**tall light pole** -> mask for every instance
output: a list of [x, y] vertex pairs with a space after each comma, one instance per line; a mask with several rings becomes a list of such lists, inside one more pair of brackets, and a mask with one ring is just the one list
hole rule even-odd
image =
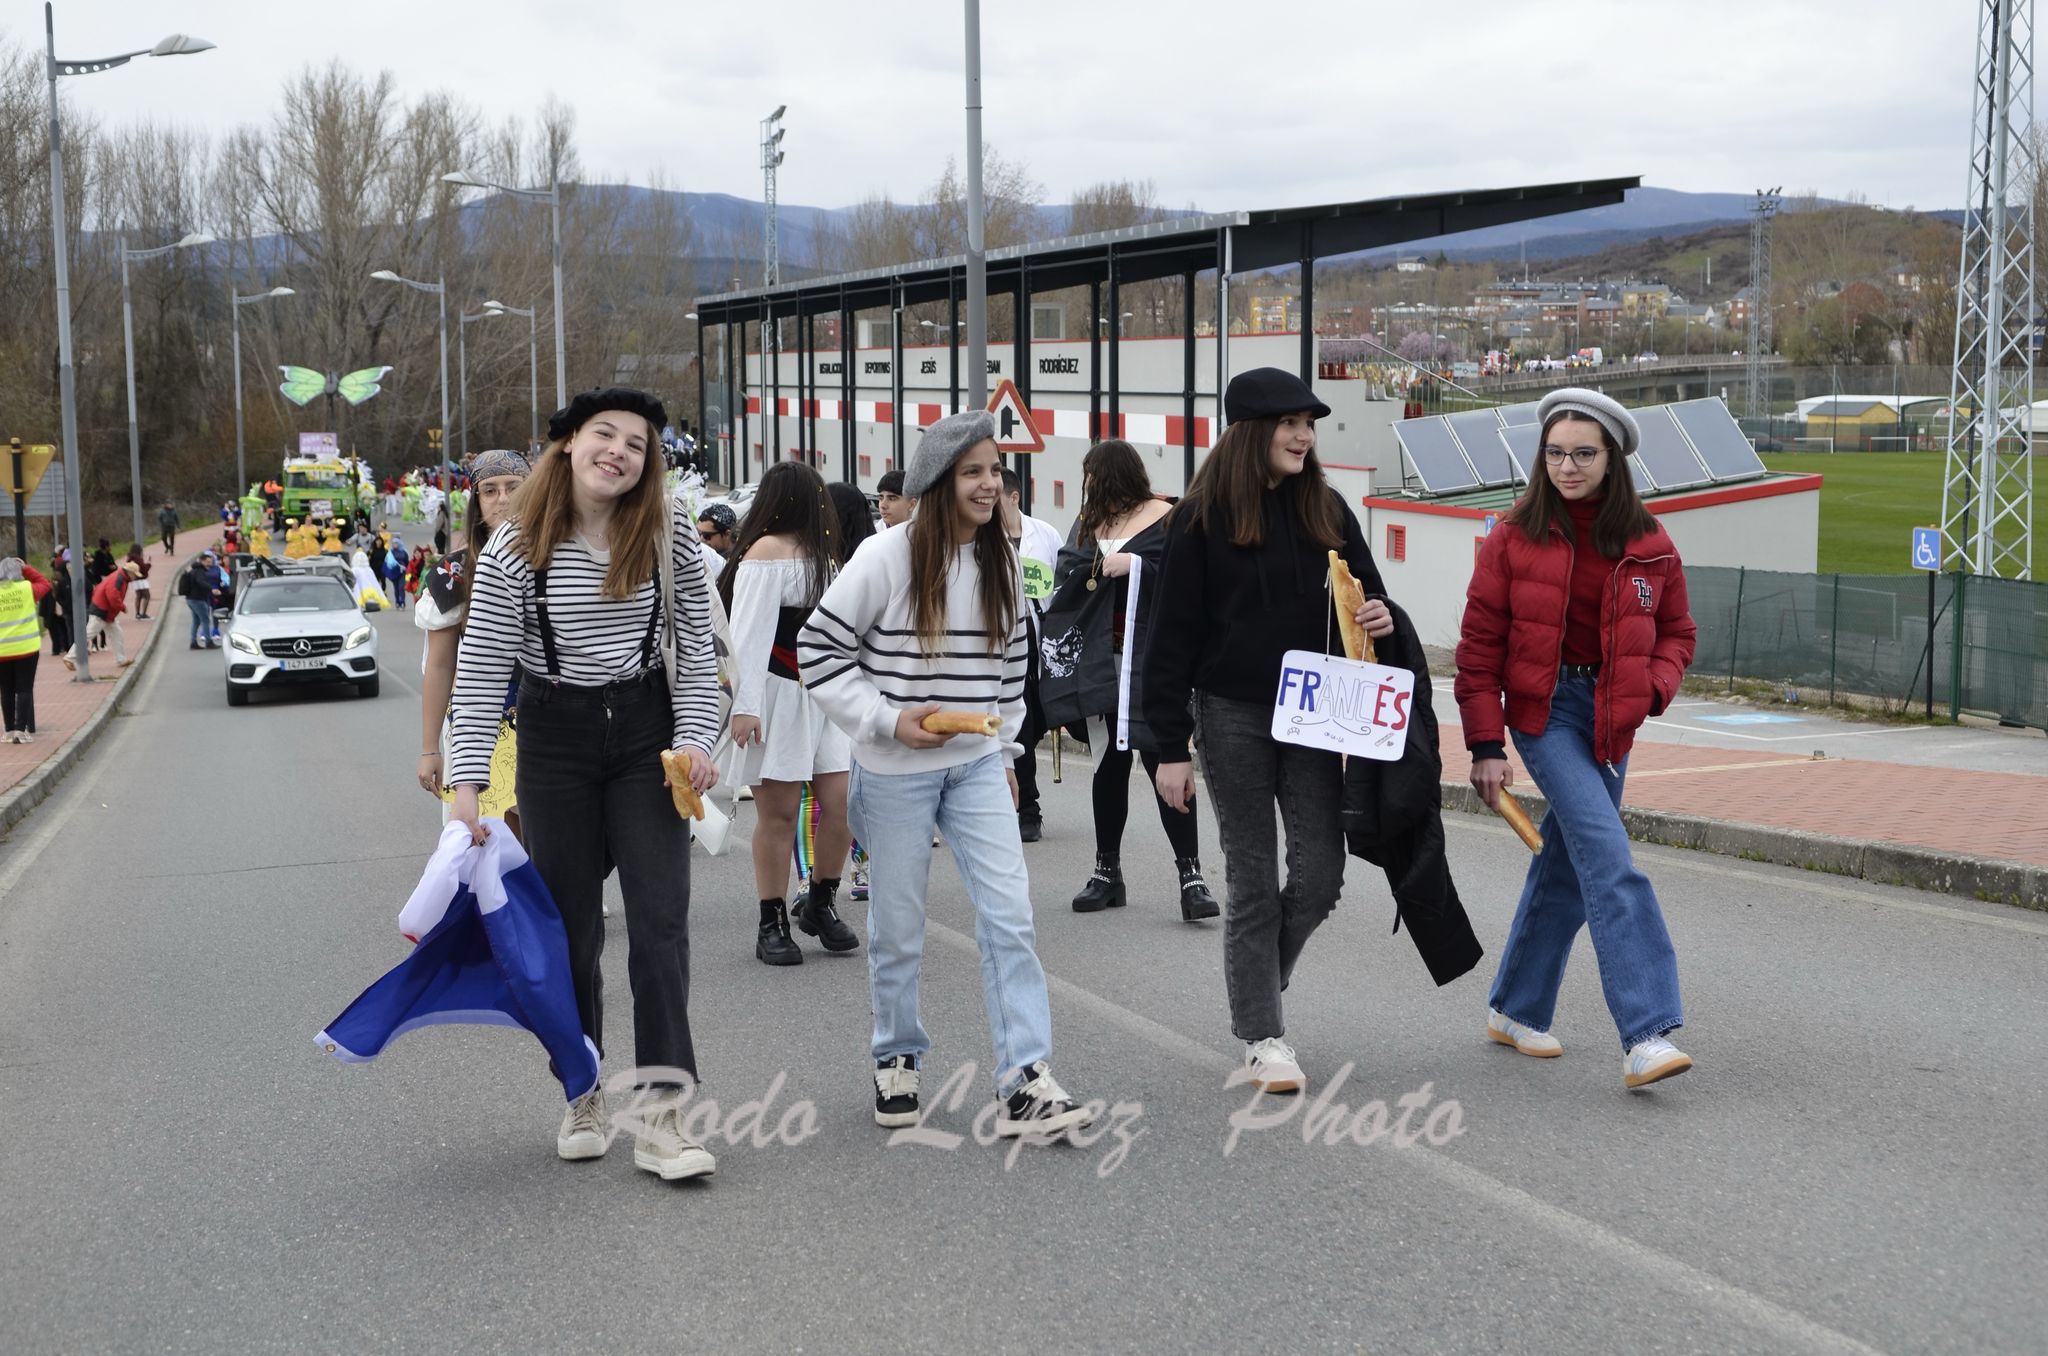
[[231, 312], [233, 339], [232, 353], [235, 401], [237, 476], [236, 495], [238, 499], [247, 492], [248, 480], [246, 471], [244, 447], [244, 424], [242, 390], [242, 371], [239, 342], [239, 312], [241, 307], [273, 298], [294, 295], [294, 289], [282, 286], [248, 296], [234, 294], [231, 284]]
[[532, 451], [540, 447], [540, 424], [538, 414], [537, 350], [537, 308], [516, 308], [494, 300], [487, 300], [483, 310], [488, 313], [522, 316], [530, 320], [530, 369], [532, 425], [530, 437]]
[[442, 488], [445, 495], [452, 482], [452, 467], [449, 456], [449, 402], [447, 362], [446, 292], [445, 279], [430, 283], [407, 279], [390, 270], [377, 270], [370, 275], [372, 279], [397, 283], [421, 292], [436, 295], [439, 307], [440, 401], [441, 408]]
[[776, 171], [786, 157], [780, 145], [787, 131], [780, 125], [787, 105], [780, 105], [760, 122], [760, 164], [764, 177], [763, 286], [775, 286], [779, 281], [779, 252]]
[[[64, 172], [57, 81], [60, 76], [96, 73], [122, 65], [138, 55], [165, 56], [195, 53], [211, 49], [215, 44], [183, 34], [173, 34], [149, 48], [88, 61], [60, 61], [55, 54], [53, 6], [46, 2], [46, 73], [49, 89], [49, 142], [52, 192], [51, 209], [59, 348], [60, 423], [65, 471], [67, 529], [74, 549], [82, 553], [84, 543], [74, 365], [71, 332]], [[72, 661], [78, 682], [90, 682], [86, 628], [80, 625], [75, 638]], [[82, 568], [73, 572], [72, 617], [86, 617], [89, 602]]]
[[459, 394], [458, 417], [458, 432], [462, 460], [466, 462], [468, 457], [467, 434], [466, 328], [468, 324], [496, 317], [503, 314], [502, 310], [495, 310], [488, 307], [474, 315], [458, 315], [458, 386]]
[[[979, 0], [964, 0], [965, 18], [967, 246], [965, 277], [968, 337], [968, 395], [971, 409], [983, 409], [988, 405], [985, 228], [982, 173], [983, 156]], [[1019, 355], [1018, 364], [1029, 359]]]
[[495, 183], [461, 170], [442, 175], [442, 181], [459, 186], [482, 188], [526, 198], [549, 200], [551, 210], [552, 271], [556, 393], [556, 409], [567, 406], [564, 325], [563, 277], [558, 152], [551, 149], [549, 185], [546, 189], [519, 188]]
[[214, 238], [208, 233], [189, 233], [171, 245], [148, 250], [131, 250], [126, 247], [124, 235], [119, 244], [122, 278], [122, 297], [128, 426], [130, 454], [133, 541], [139, 546], [144, 539], [139, 452], [139, 434], [135, 380], [135, 369], [129, 261], [155, 258], [185, 247], [194, 247], [212, 243]]

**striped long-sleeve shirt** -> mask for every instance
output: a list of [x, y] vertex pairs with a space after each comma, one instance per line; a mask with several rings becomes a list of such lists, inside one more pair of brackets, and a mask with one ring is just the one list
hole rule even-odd
[[[494, 532], [476, 562], [453, 692], [449, 785], [488, 786], [491, 756], [508, 686], [517, 666], [533, 676], [549, 673], [540, 630], [532, 567], [515, 549], [518, 524], [506, 523]], [[659, 651], [670, 631], [657, 623], [652, 654], [647, 649], [649, 622], [659, 610], [659, 581], [651, 579], [628, 599], [604, 598], [601, 590], [610, 559], [574, 537], [555, 548], [548, 567], [548, 603], [563, 683], [598, 687], [660, 666]], [[709, 751], [718, 738], [720, 705], [706, 580], [695, 524], [679, 501], [671, 501], [671, 545], [675, 584], [674, 613], [669, 622], [681, 639], [673, 701], [673, 747]]]
[[[910, 524], [903, 524], [863, 543], [832, 583], [798, 636], [798, 655], [806, 690], [855, 743], [855, 757], [864, 769], [889, 774], [928, 772], [963, 765], [1004, 747], [1014, 757], [1023, 718], [1028, 646], [1021, 587], [1015, 628], [993, 655], [982, 627], [978, 569], [971, 544], [959, 548], [947, 581], [946, 633], [937, 654], [925, 654], [916, 634], [910, 592]], [[937, 749], [913, 750], [894, 738], [898, 712], [932, 702], [949, 709], [996, 712], [1002, 719], [1001, 737], [958, 735]]]

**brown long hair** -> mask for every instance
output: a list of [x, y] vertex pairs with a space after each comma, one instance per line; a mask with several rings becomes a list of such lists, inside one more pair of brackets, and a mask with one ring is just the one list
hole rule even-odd
[[1539, 541], [1552, 534], [1570, 537], [1573, 531], [1564, 499], [1550, 479], [1548, 464], [1543, 452], [1555, 425], [1570, 418], [1596, 427], [1608, 457], [1600, 504], [1592, 526], [1594, 546], [1606, 559], [1621, 559], [1632, 541], [1656, 529], [1655, 519], [1640, 498], [1628, 470], [1627, 461], [1601, 424], [1567, 412], [1557, 414], [1543, 426], [1533, 459], [1529, 487], [1501, 521], [1516, 525], [1528, 540]]
[[1136, 509], [1153, 498], [1151, 485], [1141, 457], [1132, 444], [1122, 439], [1107, 439], [1091, 447], [1082, 460], [1084, 502], [1079, 517], [1083, 541], [1095, 541], [1105, 525]]
[[[1231, 544], [1241, 547], [1261, 547], [1264, 533], [1262, 502], [1270, 472], [1270, 449], [1280, 421], [1274, 417], [1259, 417], [1232, 422], [1196, 473], [1175, 512], [1191, 514], [1205, 526], [1226, 525]], [[1327, 550], [1341, 548], [1344, 538], [1334, 499], [1315, 450], [1309, 450], [1302, 471], [1285, 479], [1286, 500], [1305, 536]]]
[[[641, 479], [619, 499], [612, 521], [610, 559], [601, 596], [614, 599], [630, 598], [655, 574], [657, 546], [667, 544], [670, 508], [658, 438], [650, 425]], [[567, 445], [575, 434], [550, 441], [542, 451], [531, 476], [521, 485], [510, 510], [521, 526], [514, 548], [534, 569], [547, 568], [554, 550], [575, 534], [577, 526]]]
[[[947, 587], [957, 548], [954, 538], [956, 462], [919, 497], [917, 510], [907, 528], [910, 534], [910, 592], [913, 620], [921, 651], [929, 656], [942, 652], [947, 646]], [[1018, 565], [999, 511], [977, 530], [972, 541], [978, 574], [982, 621], [992, 656], [1004, 655], [1018, 616]]]

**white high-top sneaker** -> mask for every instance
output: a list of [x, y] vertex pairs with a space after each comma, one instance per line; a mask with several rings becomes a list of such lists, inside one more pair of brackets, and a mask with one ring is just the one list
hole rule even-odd
[[608, 1148], [609, 1133], [603, 1090], [599, 1087], [568, 1103], [558, 1134], [557, 1145], [559, 1158], [572, 1161], [602, 1158]]

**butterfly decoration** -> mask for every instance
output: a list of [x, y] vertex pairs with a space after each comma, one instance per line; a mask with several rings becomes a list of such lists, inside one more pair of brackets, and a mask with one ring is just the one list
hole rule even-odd
[[303, 367], [285, 365], [280, 367], [285, 379], [279, 386], [280, 392], [295, 404], [303, 407], [322, 395], [338, 393], [353, 406], [359, 406], [380, 392], [380, 381], [393, 368], [384, 366], [361, 369], [338, 376]]

